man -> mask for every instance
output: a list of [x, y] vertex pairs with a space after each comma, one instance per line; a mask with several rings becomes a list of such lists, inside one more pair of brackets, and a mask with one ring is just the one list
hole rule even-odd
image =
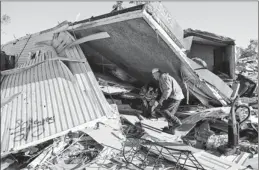
[[162, 73], [158, 68], [154, 68], [152, 71], [153, 78], [159, 82], [159, 87], [162, 93], [160, 98], [152, 108], [153, 110], [159, 106], [162, 115], [167, 119], [169, 126], [169, 131], [174, 134], [174, 129], [182, 124], [180, 120], [175, 116], [175, 114], [179, 106], [179, 105], [184, 97], [183, 93], [181, 88], [175, 79], [167, 73]]

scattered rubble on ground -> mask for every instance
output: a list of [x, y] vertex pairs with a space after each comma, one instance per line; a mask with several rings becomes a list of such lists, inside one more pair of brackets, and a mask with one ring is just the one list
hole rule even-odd
[[239, 59], [237, 62], [236, 69], [236, 73], [241, 74], [247, 77], [248, 78], [249, 78], [255, 82], [257, 82], [258, 72], [258, 55], [255, 55], [253, 56]]
[[[179, 168], [192, 169], [211, 169], [215, 170], [220, 169], [223, 162], [226, 169], [234, 169], [255, 168], [255, 158], [258, 153], [258, 146], [257, 142], [258, 138], [253, 140], [239, 138], [238, 150], [229, 155], [225, 155], [219, 152], [218, 148], [228, 144], [228, 133], [220, 128], [213, 128], [216, 120], [223, 121], [229, 115], [220, 114], [220, 108], [212, 115], [208, 115], [193, 121], [195, 125], [186, 133], [181, 133], [174, 135], [163, 132], [162, 130], [167, 124], [166, 120], [162, 118], [155, 120], [150, 120], [131, 111], [132, 115], [122, 114], [118, 123], [114, 120], [109, 120], [105, 122], [98, 122], [94, 128], [81, 130], [76, 132], [71, 132], [65, 135], [35, 146], [20, 151], [2, 158], [2, 169], [8, 169], [12, 168], [17, 169], [84, 169], [92, 168], [115, 169], [175, 169]], [[247, 124], [252, 122], [248, 119]], [[199, 111], [193, 115], [200, 114]], [[254, 125], [259, 124], [253, 121]], [[207, 161], [213, 158], [213, 161]]]
[[239, 90], [241, 90], [244, 88], [247, 90], [243, 92], [241, 96], [246, 97], [255, 97], [255, 95], [257, 99], [258, 95], [258, 55], [255, 55], [250, 57], [244, 58], [242, 58], [238, 60], [236, 66], [236, 70], [237, 80], [239, 80], [242, 84], [240, 85], [244, 86]]

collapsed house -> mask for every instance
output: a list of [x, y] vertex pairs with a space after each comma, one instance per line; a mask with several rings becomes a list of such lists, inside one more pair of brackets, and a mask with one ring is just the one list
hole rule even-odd
[[[104, 96], [108, 95], [122, 93], [124, 96], [150, 81], [152, 68], [157, 67], [171, 74], [183, 88], [186, 99], [185, 103], [189, 104], [189, 99], [194, 98], [207, 107], [216, 106], [228, 106], [237, 92], [229, 86], [215, 74], [222, 73], [228, 75], [230, 79], [234, 79], [235, 62], [234, 41], [230, 39], [224, 39], [192, 30], [183, 30], [160, 3], [151, 3], [122, 10], [72, 23], [66, 21], [53, 28], [35, 34], [29, 35], [3, 45], [2, 50], [15, 61], [15, 68], [1, 71], [1, 112], [2, 116], [1, 123], [1, 155], [6, 155], [63, 135], [71, 131], [83, 130], [95, 126], [97, 122], [114, 117], [115, 110], [108, 102]], [[115, 87], [111, 88], [106, 88], [105, 84], [116, 84], [117, 81], [124, 88], [122, 92]], [[184, 132], [188, 133], [195, 126], [196, 122], [191, 122], [192, 118], [185, 123], [192, 126]], [[198, 57], [207, 63], [207, 68], [192, 59]], [[223, 116], [229, 111], [229, 106], [226, 111], [222, 111]], [[207, 164], [208, 160], [204, 158], [203, 163]], [[228, 161], [228, 168], [233, 166]], [[215, 113], [209, 111], [210, 116]], [[221, 158], [218, 162], [225, 162]], [[219, 65], [221, 61], [225, 65]], [[220, 108], [215, 110], [225, 110]], [[203, 118], [200, 117], [197, 122]]]
[[[64, 22], [54, 28], [30, 35], [4, 45], [2, 49], [7, 55], [14, 56], [17, 66], [13, 73], [6, 73], [6, 77], [2, 83], [2, 98], [13, 98], [24, 90], [29, 93], [29, 88], [34, 88], [30, 93], [37, 96], [43, 89], [36, 91], [38, 87], [30, 86], [26, 87], [26, 85], [39, 81], [41, 76], [36, 74], [47, 74], [46, 71], [50, 71], [49, 75], [45, 79], [55, 79], [68, 77], [69, 81], [78, 74], [86, 72], [92, 68], [84, 70], [70, 70], [81, 62], [68, 60], [77, 60], [96, 58], [109, 60], [132, 77], [142, 82], [143, 84], [151, 79], [150, 69], [158, 67], [174, 76], [179, 83], [184, 87], [185, 94], [189, 92], [201, 101], [205, 106], [211, 103], [219, 105], [227, 105], [230, 99], [233, 90], [219, 78], [207, 69], [200, 69], [201, 65], [188, 58], [182, 49], [185, 47], [181, 43], [184, 37], [184, 32], [167, 12], [163, 11], [163, 6], [156, 4], [151, 4], [146, 6], [142, 5], [100, 16], [73, 23]], [[30, 114], [25, 118], [30, 119], [33, 115], [32, 106], [36, 106], [34, 112], [38, 109], [38, 104], [43, 102], [35, 100], [36, 96], [32, 97], [28, 94], [29, 98], [21, 96], [14, 99], [18, 101], [24, 101], [23, 105], [19, 106], [13, 101], [2, 111], [12, 118], [11, 124], [15, 126], [15, 121], [19, 120], [23, 114]], [[50, 102], [58, 105], [50, 108], [44, 108], [45, 104], [41, 105], [44, 109], [52, 109], [53, 115], [57, 106], [66, 108], [59, 108], [67, 111], [70, 109], [69, 104], [78, 104], [80, 100], [71, 103], [69, 100], [73, 100], [72, 92], [68, 92], [58, 86], [66, 88], [66, 84], [57, 81], [58, 84], [53, 84], [54, 88], [44, 90], [60, 90], [59, 93], [54, 91], [44, 95], [71, 95], [70, 97], [65, 96], [62, 101], [53, 102], [45, 100], [44, 102]], [[17, 111], [11, 112], [7, 107], [19, 109], [24, 108], [24, 113], [20, 115], [11, 115], [17, 113]], [[94, 83], [94, 76], [80, 80], [85, 83], [90, 82]], [[98, 87], [96, 83], [94, 85], [82, 87], [82, 91]], [[42, 66], [45, 66], [42, 71], [34, 72]], [[61, 68], [65, 69], [63, 75], [58, 72]], [[26, 72], [14, 74], [20, 70], [29, 70]], [[42, 117], [43, 112], [33, 116], [37, 117]], [[24, 74], [24, 80], [18, 81], [22, 74]], [[10, 127], [4, 123], [1, 125], [6, 128]], [[10, 118], [3, 116], [3, 120], [9, 120]], [[80, 124], [72, 124], [68, 129]], [[6, 147], [7, 151], [15, 146]], [[50, 66], [44, 63], [54, 62]], [[61, 65], [54, 65], [58, 60]], [[33, 105], [27, 108], [26, 103]], [[7, 139], [6, 143], [9, 144], [8, 139], [3, 136], [3, 139]], [[89, 97], [87, 104], [92, 102]], [[96, 115], [106, 115], [102, 112]], [[67, 59], [63, 61], [57, 57]], [[43, 96], [39, 96], [39, 100], [42, 100]], [[8, 129], [3, 134], [8, 134]], [[57, 61], [50, 59], [55, 57]], [[31, 113], [26, 112], [28, 108]], [[93, 114], [90, 110], [89, 115]], [[56, 100], [60, 100], [58, 96]]]
[[187, 46], [185, 46], [186, 50], [189, 50], [189, 53], [186, 55], [190, 58], [196, 58], [196, 57], [200, 58], [205, 61], [207, 65], [207, 69], [214, 73], [214, 74], [219, 75], [223, 73], [228, 79], [234, 79], [235, 77], [235, 62], [236, 64], [235, 55], [235, 44], [234, 40], [228, 37], [225, 37], [221, 36], [211, 33], [203, 31], [190, 29], [185, 29], [184, 32], [185, 41], [190, 41]]

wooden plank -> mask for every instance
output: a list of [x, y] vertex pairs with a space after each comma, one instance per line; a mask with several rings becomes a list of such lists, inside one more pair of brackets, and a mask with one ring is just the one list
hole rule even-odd
[[111, 36], [106, 32], [101, 32], [99, 33], [93, 34], [79, 39], [71, 43], [64, 48], [64, 49], [60, 50], [60, 52], [58, 53], [60, 53], [65, 49], [75, 46], [75, 45], [79, 45], [79, 44], [87, 42], [101, 39], [108, 38]]
[[18, 68], [2, 71], [1, 70], [1, 75], [8, 75], [20, 73], [27, 70], [37, 66], [38, 65], [44, 63], [44, 61], [41, 61], [41, 62], [25, 67]]
[[84, 59], [76, 60], [78, 59], [72, 59], [59, 57], [55, 57], [55, 58], [50, 59], [38, 62], [39, 63], [34, 64], [24, 67], [12, 69], [3, 71], [1, 71], [1, 75], [8, 75], [20, 73], [27, 70], [35, 67], [47, 61], [53, 61], [57, 60], [62, 61], [77, 62], [86, 62], [86, 60]]
[[72, 30], [74, 31], [84, 29], [96, 27], [98, 26], [110, 24], [127, 20], [129, 20], [137, 18], [141, 18], [142, 16], [142, 10], [138, 10], [136, 11], [130, 12], [121, 14], [106, 18], [100, 19], [96, 21], [87, 22], [81, 23], [71, 26], [68, 27], [67, 30]]

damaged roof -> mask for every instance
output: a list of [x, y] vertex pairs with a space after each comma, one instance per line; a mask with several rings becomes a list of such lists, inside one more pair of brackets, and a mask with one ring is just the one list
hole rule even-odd
[[92, 123], [104, 118], [112, 115], [112, 110], [100, 89], [92, 71], [80, 48], [76, 46], [65, 50], [66, 58], [59, 57], [53, 48], [49, 47], [42, 48], [42, 51], [37, 53], [34, 59], [31, 59], [15, 69], [2, 72], [1, 89], [1, 156], [45, 141], [65, 134], [66, 133], [93, 125]]
[[55, 27], [36, 33], [28, 35], [7, 43], [2, 46], [1, 49], [3, 51], [8, 55], [10, 55], [15, 56], [15, 60], [16, 66], [19, 66], [23, 64], [28, 61], [29, 57], [29, 53], [34, 53], [39, 50], [43, 51], [46, 50], [46, 46], [35, 46], [35, 42], [36, 43], [40, 41], [51, 41], [53, 37], [54, 34], [59, 32], [61, 31], [65, 31], [68, 27], [69, 22], [65, 21]]
[[195, 29], [196, 30], [189, 28], [184, 30], [184, 37], [194, 36], [206, 39], [213, 41], [230, 45], [235, 45], [235, 40], [231, 38], [223, 36], [217, 35], [217, 34], [205, 31], [203, 31]]

